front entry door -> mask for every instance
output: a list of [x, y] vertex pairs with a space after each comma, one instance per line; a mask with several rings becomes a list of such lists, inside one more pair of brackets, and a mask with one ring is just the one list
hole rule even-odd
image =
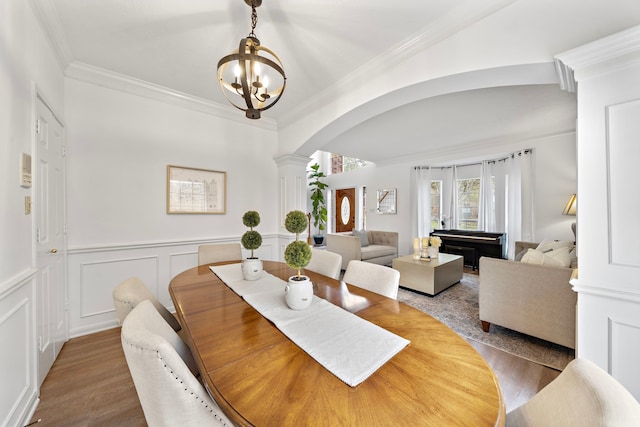
[[66, 241], [64, 199], [64, 128], [46, 104], [38, 97], [36, 101], [34, 203], [36, 266], [38, 270], [36, 307], [37, 313], [36, 318], [38, 353], [38, 386], [41, 384], [67, 338], [66, 287], [66, 272], [65, 265]]
[[335, 220], [336, 228], [336, 232], [341, 232], [352, 231], [355, 227], [355, 211], [356, 207], [355, 202], [355, 188], [350, 188], [348, 189], [344, 189], [336, 190], [335, 195], [336, 216]]

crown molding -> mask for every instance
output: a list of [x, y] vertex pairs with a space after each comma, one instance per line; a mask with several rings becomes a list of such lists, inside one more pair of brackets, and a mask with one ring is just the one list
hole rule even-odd
[[472, 152], [479, 151], [485, 152], [490, 149], [497, 152], [506, 151], [513, 151], [514, 144], [527, 145], [537, 140], [550, 138], [565, 135], [575, 134], [575, 121], [569, 121], [561, 124], [555, 129], [551, 129], [543, 133], [533, 132], [505, 135], [489, 139], [478, 140], [470, 142], [447, 146], [425, 152], [417, 153], [380, 162], [374, 162], [378, 166], [387, 166], [415, 161], [417, 159], [430, 159], [442, 157], [453, 157], [462, 158], [470, 156]]
[[274, 158], [275, 163], [278, 167], [287, 166], [302, 166], [306, 167], [307, 164], [311, 161], [311, 157], [302, 155], [292, 154], [287, 154]]
[[248, 120], [235, 109], [201, 98], [138, 79], [80, 62], [74, 61], [65, 70], [66, 77], [122, 92], [154, 100], [189, 109], [224, 119], [273, 131], [277, 131], [277, 123], [272, 119]]
[[558, 80], [559, 85], [561, 89], [570, 92], [576, 92], [576, 83], [574, 75], [573, 70], [556, 57], [555, 59], [555, 67], [556, 73]]
[[387, 51], [367, 62], [357, 69], [312, 98], [303, 103], [300, 107], [285, 115], [279, 120], [280, 127], [283, 128], [295, 122], [308, 114], [308, 111], [317, 110], [316, 106], [323, 106], [349, 92], [354, 85], [360, 85], [363, 80], [368, 80], [371, 75], [380, 75], [393, 68], [399, 63], [435, 45], [460, 31], [478, 22], [499, 10], [513, 3], [518, 0], [489, 0], [480, 2], [471, 0], [459, 6], [437, 21], [427, 27], [422, 31], [410, 37]]
[[60, 67], [60, 70], [64, 72], [65, 68], [74, 60], [71, 50], [66, 40], [66, 36], [62, 30], [63, 27], [53, 0], [29, 0], [29, 3], [44, 32], [47, 39], [52, 47]]
[[559, 77], [563, 77], [566, 83], [573, 76], [576, 82], [624, 68], [632, 64], [640, 62], [640, 26], [636, 26], [623, 31], [570, 50], [555, 56]]

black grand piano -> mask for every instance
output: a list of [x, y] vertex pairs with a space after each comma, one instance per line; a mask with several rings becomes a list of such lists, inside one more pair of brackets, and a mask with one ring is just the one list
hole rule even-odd
[[436, 229], [430, 235], [437, 236], [442, 240], [441, 252], [464, 256], [464, 264], [470, 266], [475, 270], [479, 265], [479, 258], [483, 256], [497, 258], [506, 258], [506, 233], [501, 233], [466, 230], [452, 230]]

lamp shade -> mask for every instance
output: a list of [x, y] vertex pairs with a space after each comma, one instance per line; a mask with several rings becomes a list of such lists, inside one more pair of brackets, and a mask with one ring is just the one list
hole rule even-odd
[[562, 214], [565, 215], [576, 215], [576, 194], [573, 194], [570, 198], [563, 210]]

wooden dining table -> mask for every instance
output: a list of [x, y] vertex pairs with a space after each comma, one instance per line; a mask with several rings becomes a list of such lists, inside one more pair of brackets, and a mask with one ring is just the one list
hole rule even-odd
[[[405, 304], [352, 285], [309, 271], [303, 271], [313, 282], [315, 295], [410, 341], [408, 345], [359, 385], [351, 387], [332, 374], [301, 349], [225, 284], [206, 265], [193, 268], [179, 274], [170, 281], [169, 290], [183, 329], [182, 335], [191, 349], [208, 391], [231, 421], [240, 426], [300, 426], [305, 425], [348, 426], [504, 426], [505, 408], [497, 378], [486, 362], [474, 348], [447, 326], [430, 316]], [[263, 270], [286, 281], [296, 272], [283, 263], [265, 260]]]

